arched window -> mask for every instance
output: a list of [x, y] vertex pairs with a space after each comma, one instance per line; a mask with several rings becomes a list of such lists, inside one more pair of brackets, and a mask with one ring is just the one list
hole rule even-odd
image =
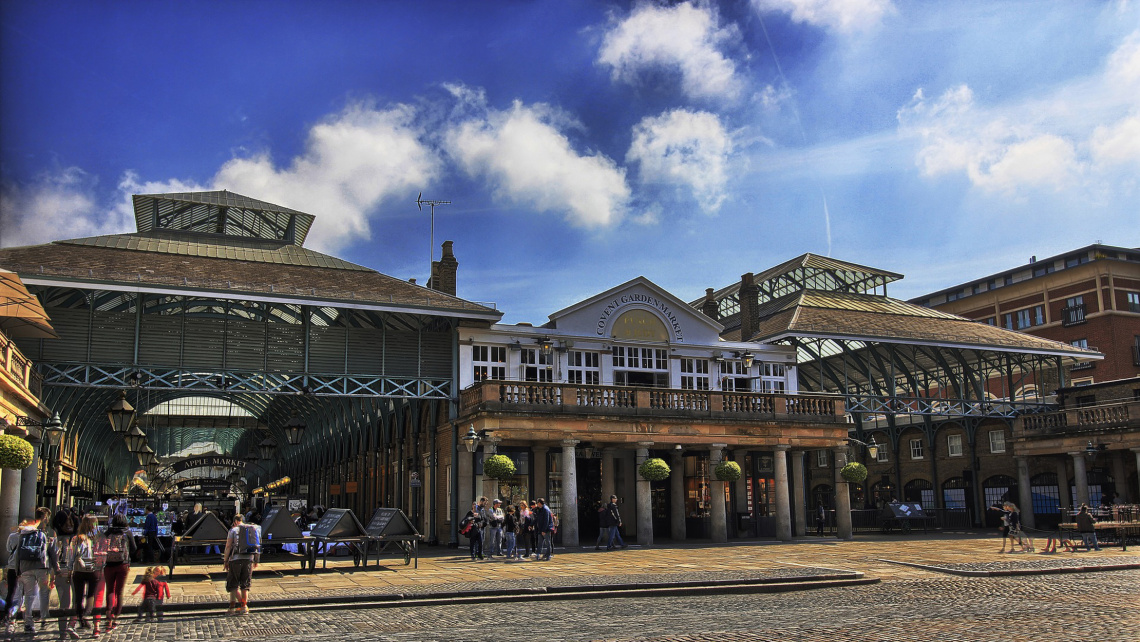
[[966, 486], [965, 481], [962, 477], [953, 477], [943, 482], [943, 489], [944, 507], [948, 509], [965, 509], [967, 506]]
[[983, 481], [983, 486], [985, 506], [988, 507], [996, 504], [1000, 504], [1005, 501], [1010, 501], [1016, 504], [1019, 502], [1017, 481], [1012, 477], [1005, 475], [994, 475]]
[[919, 502], [924, 507], [933, 509], [935, 506], [934, 485], [929, 481], [924, 479], [915, 479], [907, 482], [904, 486], [903, 498], [907, 503]]
[[1056, 514], [1060, 513], [1059, 490], [1056, 473], [1042, 473], [1032, 477], [1030, 481], [1031, 486], [1033, 515]]

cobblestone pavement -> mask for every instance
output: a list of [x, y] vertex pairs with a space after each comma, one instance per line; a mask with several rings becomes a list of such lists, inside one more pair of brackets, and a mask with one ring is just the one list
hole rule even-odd
[[640, 598], [360, 609], [256, 611], [248, 617], [200, 616], [171, 617], [163, 624], [126, 624], [102, 640], [109, 642], [133, 640], [333, 640], [453, 641], [568, 640], [678, 642], [832, 641], [845, 639], [907, 641], [979, 641], [1028, 642], [1042, 640], [1135, 642], [1140, 631], [1140, 570], [1007, 578], [966, 578], [933, 574], [921, 579], [903, 579], [875, 585], [770, 595], [703, 595], [679, 597]]

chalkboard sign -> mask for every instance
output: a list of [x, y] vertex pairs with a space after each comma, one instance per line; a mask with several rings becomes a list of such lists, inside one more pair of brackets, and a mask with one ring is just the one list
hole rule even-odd
[[889, 503], [884, 507], [891, 512], [891, 516], [898, 519], [906, 519], [925, 518], [927, 517], [920, 503]]
[[302, 533], [288, 512], [282, 511], [280, 507], [274, 506], [265, 513], [262, 520], [261, 527], [264, 539], [269, 540], [291, 539], [303, 537]]
[[225, 540], [228, 535], [229, 529], [212, 513], [207, 512], [190, 528], [183, 535], [183, 539], [208, 540]]
[[401, 510], [394, 508], [378, 508], [367, 525], [366, 531], [369, 536], [377, 538], [399, 535], [420, 535], [405, 514]]
[[328, 509], [310, 533], [314, 537], [333, 539], [359, 537], [367, 534], [363, 526], [350, 509]]

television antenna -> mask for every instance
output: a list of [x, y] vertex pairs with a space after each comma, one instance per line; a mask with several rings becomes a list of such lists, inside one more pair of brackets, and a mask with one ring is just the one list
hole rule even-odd
[[436, 200], [422, 199], [422, 190], [418, 195], [415, 201], [420, 212], [424, 204], [429, 205], [430, 208], [431, 218], [429, 244], [429, 275], [427, 281], [428, 286], [431, 287], [431, 266], [434, 261], [434, 210], [437, 205], [444, 205], [451, 204], [451, 201], [443, 200]]

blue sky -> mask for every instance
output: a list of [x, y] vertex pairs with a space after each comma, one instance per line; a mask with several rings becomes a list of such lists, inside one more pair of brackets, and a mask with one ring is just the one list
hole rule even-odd
[[907, 298], [1090, 243], [1140, 246], [1140, 2], [909, 2], [882, 0], [765, 0], [713, 2], [569, 2], [27, 1], [0, 3], [0, 244], [11, 246], [134, 229], [129, 194], [222, 188], [317, 215], [308, 245], [398, 277], [424, 279], [428, 271], [429, 221], [414, 205], [416, 195], [453, 202], [436, 210], [435, 241], [455, 240], [461, 297], [497, 304], [508, 322], [543, 322], [548, 314], [641, 274], [686, 300], [807, 251], [904, 273], [890, 294]]

